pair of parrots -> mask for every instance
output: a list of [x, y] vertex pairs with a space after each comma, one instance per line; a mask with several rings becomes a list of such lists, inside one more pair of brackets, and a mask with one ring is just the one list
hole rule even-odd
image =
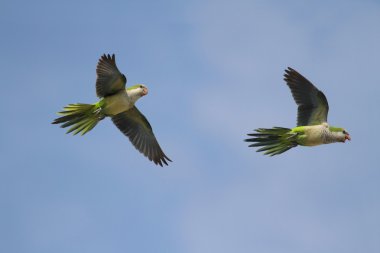
[[[149, 93], [145, 85], [139, 84], [126, 88], [127, 78], [116, 67], [115, 55], [103, 55], [99, 60], [96, 70], [97, 75], [96, 84], [96, 92], [100, 100], [93, 104], [69, 104], [59, 113], [60, 117], [54, 120], [52, 124], [62, 124], [61, 128], [70, 127], [67, 133], [79, 134], [83, 135], [95, 127], [98, 122], [106, 117], [110, 117], [119, 130], [127, 136], [134, 146], [138, 150], [157, 165], [167, 165], [170, 160], [162, 150], [155, 137], [149, 123], [145, 117], [135, 106], [137, 100]], [[284, 78], [292, 93], [294, 99], [298, 106], [297, 127], [292, 129], [279, 127], [255, 129], [256, 133], [248, 134], [251, 138], [244, 140], [252, 143], [249, 147], [261, 147], [256, 151], [262, 151], [271, 156], [280, 154], [298, 145], [307, 146], [312, 146], [350, 140], [350, 135], [342, 128], [329, 126], [327, 122], [327, 116], [329, 108], [326, 96], [304, 77], [292, 68], [287, 68]]]

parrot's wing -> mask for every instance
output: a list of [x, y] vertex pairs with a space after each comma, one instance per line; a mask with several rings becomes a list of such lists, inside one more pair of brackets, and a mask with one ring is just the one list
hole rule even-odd
[[295, 101], [298, 106], [297, 125], [298, 126], [317, 125], [327, 121], [328, 111], [329, 109], [328, 102], [324, 94], [319, 90], [309, 81], [304, 77], [292, 68], [288, 67], [287, 71], [285, 69], [284, 79], [289, 87]]
[[168, 165], [167, 161], [171, 161], [164, 153], [158, 143], [154, 135], [151, 127], [149, 123], [143, 114], [135, 107], [134, 107], [129, 110], [118, 114], [112, 117], [113, 122], [119, 129], [122, 132], [128, 137], [137, 150], [138, 150], [142, 153], [157, 165], [163, 166], [163, 164]]
[[116, 65], [114, 53], [112, 56], [104, 54], [99, 60], [97, 66], [96, 71], [97, 75], [96, 84], [96, 92], [98, 97], [103, 97], [107, 96], [112, 95], [120, 91], [125, 89], [125, 87], [127, 80], [125, 76], [119, 71]]

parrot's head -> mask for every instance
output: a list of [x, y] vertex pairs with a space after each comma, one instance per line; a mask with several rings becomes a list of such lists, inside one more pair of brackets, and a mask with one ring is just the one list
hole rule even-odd
[[139, 93], [140, 91], [141, 96], [144, 96], [148, 94], [148, 89], [145, 85], [141, 84], [139, 84], [138, 87]]
[[130, 98], [132, 103], [134, 103], [139, 99], [144, 96], [148, 94], [148, 90], [146, 86], [142, 84], [138, 84], [127, 88], [127, 93], [129, 97]]
[[350, 142], [351, 138], [350, 135], [345, 129], [336, 127], [329, 127], [330, 131], [334, 133], [337, 139], [337, 141], [345, 143], [344, 142], [347, 140], [349, 140]]
[[344, 134], [344, 141], [342, 142], [345, 142], [345, 140], [349, 140], [350, 142], [351, 138], [349, 134], [346, 130], [343, 129], [342, 133]]
[[139, 98], [148, 94], [148, 88], [143, 84], [138, 84], [127, 88], [127, 92], [130, 97], [135, 97]]

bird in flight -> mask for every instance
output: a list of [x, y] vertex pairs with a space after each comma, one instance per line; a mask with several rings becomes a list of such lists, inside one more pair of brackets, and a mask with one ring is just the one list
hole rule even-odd
[[248, 147], [260, 147], [256, 152], [264, 152], [264, 154], [272, 156], [280, 154], [290, 149], [299, 145], [304, 146], [313, 146], [338, 142], [344, 143], [347, 140], [351, 140], [349, 133], [343, 128], [330, 126], [327, 122], [327, 117], [329, 108], [327, 100], [324, 94], [319, 90], [309, 81], [295, 70], [289, 67], [285, 70], [284, 79], [289, 88], [295, 101], [298, 106], [297, 127], [291, 129], [282, 127], [264, 128], [254, 129], [255, 133], [247, 134], [252, 137], [244, 141], [253, 143]]
[[149, 93], [145, 85], [139, 84], [126, 88], [127, 79], [125, 75], [120, 72], [116, 66], [115, 55], [104, 55], [99, 59], [96, 70], [97, 75], [96, 84], [96, 92], [100, 100], [93, 104], [87, 104], [79, 103], [66, 105], [62, 111], [58, 113], [61, 117], [55, 119], [51, 124], [61, 124], [62, 128], [70, 127], [66, 133], [79, 134], [84, 135], [96, 126], [98, 122], [106, 117], [110, 117], [113, 122], [122, 133], [126, 135], [135, 147], [138, 150], [157, 165], [163, 166], [163, 164], [168, 165], [168, 161], [171, 161], [162, 150], [155, 137], [151, 126], [143, 114], [139, 111], [135, 105], [136, 101]]

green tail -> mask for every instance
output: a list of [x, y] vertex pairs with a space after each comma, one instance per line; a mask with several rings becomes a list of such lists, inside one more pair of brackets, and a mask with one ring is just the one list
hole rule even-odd
[[73, 132], [73, 135], [80, 133], [83, 135], [85, 134], [95, 127], [99, 121], [105, 117], [101, 111], [100, 103], [99, 102], [95, 104], [83, 104], [79, 103], [75, 104], [70, 104], [64, 107], [64, 110], [57, 114], [62, 115], [62, 116], [54, 120], [51, 124], [60, 124], [62, 123], [61, 127], [64, 128], [71, 126], [67, 132], [68, 133]]
[[255, 137], [244, 140], [250, 142], [255, 142], [252, 144], [248, 147], [262, 147], [256, 151], [259, 152], [265, 151], [264, 154], [272, 156], [280, 154], [298, 145], [297, 140], [297, 133], [292, 133], [291, 129], [279, 127], [273, 127], [275, 128], [267, 129], [263, 128], [255, 129], [256, 133], [249, 134], [247, 135]]

